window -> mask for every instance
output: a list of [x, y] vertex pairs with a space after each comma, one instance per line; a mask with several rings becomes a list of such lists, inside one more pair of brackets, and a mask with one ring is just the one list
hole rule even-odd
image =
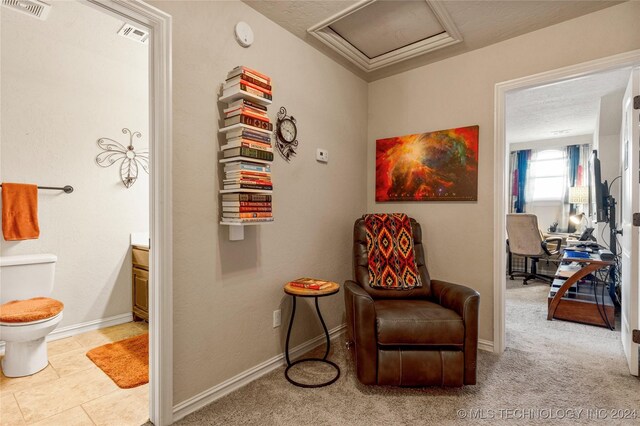
[[532, 201], [561, 201], [567, 186], [566, 179], [567, 167], [568, 167], [566, 155], [563, 150], [544, 150], [533, 153], [530, 165], [529, 181], [527, 186], [530, 192], [528, 199]]

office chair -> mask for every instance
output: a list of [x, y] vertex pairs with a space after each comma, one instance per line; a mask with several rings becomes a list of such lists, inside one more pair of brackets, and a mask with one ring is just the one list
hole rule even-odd
[[[517, 214], [507, 214], [506, 223], [509, 250], [511, 255], [517, 255], [525, 257], [525, 272], [521, 273], [514, 273], [510, 271], [510, 278], [514, 279], [515, 274], [524, 276], [523, 285], [527, 285], [529, 280], [538, 279], [545, 281], [551, 284], [554, 278], [553, 276], [544, 275], [537, 272], [537, 264], [541, 259], [558, 263], [561, 256], [561, 249], [562, 237], [554, 237], [544, 238], [538, 226], [537, 216], [532, 214], [515, 213]], [[531, 268], [527, 273], [528, 259], [531, 259]]]

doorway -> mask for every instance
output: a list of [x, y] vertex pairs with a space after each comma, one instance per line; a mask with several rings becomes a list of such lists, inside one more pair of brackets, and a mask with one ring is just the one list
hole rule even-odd
[[149, 307], [151, 318], [151, 325], [149, 331], [150, 421], [157, 426], [173, 424], [173, 268], [172, 181], [171, 168], [172, 146], [172, 19], [170, 15], [140, 0], [125, 1], [115, 0], [87, 0], [87, 4], [97, 7], [104, 12], [139, 23], [149, 29], [150, 113], [150, 149], [153, 154], [150, 160], [150, 202], [151, 218], [149, 234], [153, 249], [150, 254], [150, 264], [154, 273], [150, 277]]
[[640, 64], [640, 52], [636, 51], [619, 55], [519, 79], [497, 84], [495, 91], [495, 104], [496, 108], [495, 123], [494, 192], [496, 194], [494, 206], [494, 227], [496, 234], [494, 245], [494, 351], [500, 353], [505, 350], [506, 342], [506, 332], [505, 321], [507, 277], [505, 273], [507, 265], [507, 255], [504, 244], [506, 240], [506, 215], [510, 201], [507, 197], [507, 189], [511, 183], [508, 179], [508, 159], [509, 151], [507, 142], [506, 123], [507, 97], [509, 93], [540, 86], [551, 85], [590, 75], [633, 66]]
[[[149, 33], [148, 50], [148, 101], [145, 108], [148, 109], [149, 123], [147, 131], [148, 147], [152, 154], [149, 159], [149, 205], [150, 218], [149, 235], [153, 248], [150, 255], [149, 314], [151, 319], [149, 353], [150, 363], [149, 418], [157, 425], [170, 424], [172, 420], [172, 278], [171, 174], [171, 17], [164, 13], [140, 1], [123, 2], [115, 0], [80, 0], [81, 7], [89, 6], [103, 16], [110, 16], [146, 29]], [[73, 168], [67, 168], [61, 156], [47, 144], [47, 134], [37, 141], [49, 157], [47, 167], [56, 163], [61, 177], [73, 177]], [[53, 84], [52, 89], [60, 92], [60, 102], [73, 102], [74, 93]], [[50, 108], [46, 113], [34, 115], [31, 119], [46, 121], [57, 114], [61, 115], [57, 108]], [[95, 144], [96, 136], [82, 133], [84, 139], [90, 139], [92, 154], [88, 156], [88, 162], [92, 162], [98, 152]], [[71, 42], [88, 52], [92, 47], [81, 37], [71, 38]], [[110, 169], [96, 170], [96, 173], [119, 174], [118, 165]], [[36, 69], [24, 70], [36, 82], [39, 77]], [[64, 195], [53, 202], [65, 209]], [[63, 239], [74, 239], [74, 233], [69, 231]], [[70, 30], [74, 29], [74, 20], [68, 21]], [[69, 123], [73, 122], [72, 117], [64, 117]], [[108, 291], [103, 298], [114, 296]], [[76, 196], [81, 191], [76, 183]], [[96, 102], [101, 101], [98, 95]], [[53, 2], [54, 10], [57, 2]], [[100, 134], [107, 137], [112, 135]]]

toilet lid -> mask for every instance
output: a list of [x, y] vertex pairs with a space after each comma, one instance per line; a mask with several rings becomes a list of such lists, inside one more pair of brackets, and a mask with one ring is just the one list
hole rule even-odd
[[43, 297], [31, 298], [33, 299], [11, 301], [0, 305], [0, 322], [5, 323], [26, 323], [45, 319], [53, 317], [57, 315], [63, 310], [64, 306], [62, 302], [54, 299]]

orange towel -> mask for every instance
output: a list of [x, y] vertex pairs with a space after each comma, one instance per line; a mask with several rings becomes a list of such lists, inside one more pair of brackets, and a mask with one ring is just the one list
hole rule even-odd
[[38, 199], [37, 194], [37, 186], [28, 184], [2, 183], [2, 228], [5, 241], [11, 241], [31, 239], [37, 239], [39, 236], [38, 213], [37, 204]]

